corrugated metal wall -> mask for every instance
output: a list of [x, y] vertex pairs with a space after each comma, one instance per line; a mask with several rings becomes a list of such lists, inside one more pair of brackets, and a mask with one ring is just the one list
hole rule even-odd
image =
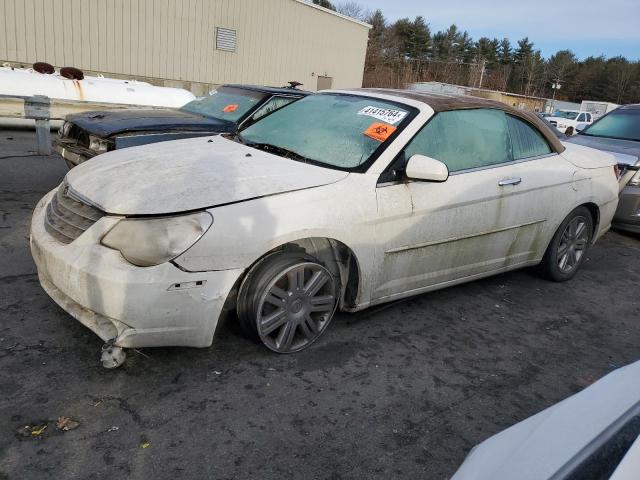
[[[295, 0], [0, 0], [0, 61], [27, 63], [45, 61], [56, 66], [72, 66], [91, 71], [161, 79], [218, 84], [229, 82], [280, 85], [289, 80], [304, 82], [304, 88], [316, 89], [318, 75], [333, 77], [333, 88], [361, 86], [368, 32], [367, 26], [328, 13]], [[237, 51], [229, 52], [215, 49], [215, 27], [237, 29]]]

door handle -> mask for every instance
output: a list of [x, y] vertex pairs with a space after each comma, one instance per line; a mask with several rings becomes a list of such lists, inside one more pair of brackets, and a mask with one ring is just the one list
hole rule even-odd
[[516, 185], [520, 184], [522, 180], [521, 179], [520, 177], [515, 177], [511, 178], [500, 180], [498, 184], [499, 186]]

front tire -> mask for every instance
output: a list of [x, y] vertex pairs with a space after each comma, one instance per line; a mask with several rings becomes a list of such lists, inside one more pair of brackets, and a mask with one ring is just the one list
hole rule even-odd
[[560, 282], [573, 278], [584, 261], [590, 245], [593, 233], [593, 219], [589, 210], [582, 206], [573, 210], [564, 220], [554, 235], [540, 265], [541, 272], [549, 279]]
[[565, 135], [569, 136], [573, 136], [574, 132], [574, 128], [572, 127], [568, 127], [565, 131]]
[[268, 348], [278, 353], [293, 353], [307, 348], [321, 336], [328, 326], [336, 310], [340, 288], [338, 279], [318, 260], [302, 252], [279, 252], [268, 256], [250, 271], [240, 290], [238, 300], [238, 317], [245, 331], [262, 342]]

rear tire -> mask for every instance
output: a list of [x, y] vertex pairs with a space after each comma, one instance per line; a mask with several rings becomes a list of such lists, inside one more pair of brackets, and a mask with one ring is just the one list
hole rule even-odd
[[238, 298], [238, 316], [243, 329], [250, 335], [259, 340], [268, 348], [278, 353], [293, 353], [308, 347], [322, 335], [328, 326], [336, 310], [340, 291], [339, 280], [317, 259], [301, 251], [299, 252], [280, 252], [267, 256], [249, 272], [241, 287]]
[[584, 261], [590, 246], [593, 233], [593, 219], [591, 213], [586, 207], [580, 206], [573, 210], [564, 220], [554, 235], [539, 266], [541, 272], [545, 277], [558, 282], [566, 281], [573, 278]]

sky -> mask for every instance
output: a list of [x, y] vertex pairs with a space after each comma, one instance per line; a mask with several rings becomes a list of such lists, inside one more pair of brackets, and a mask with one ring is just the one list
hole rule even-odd
[[563, 49], [570, 49], [581, 59], [602, 54], [608, 57], [622, 55], [631, 60], [640, 60], [640, 0], [486, 0], [359, 0], [358, 3], [367, 9], [381, 9], [387, 20], [391, 22], [404, 17], [413, 18], [418, 15], [423, 16], [433, 32], [445, 29], [454, 22], [461, 30], [467, 30], [475, 40], [483, 36], [502, 38], [507, 36], [515, 45], [517, 40], [527, 36], [546, 58]]

